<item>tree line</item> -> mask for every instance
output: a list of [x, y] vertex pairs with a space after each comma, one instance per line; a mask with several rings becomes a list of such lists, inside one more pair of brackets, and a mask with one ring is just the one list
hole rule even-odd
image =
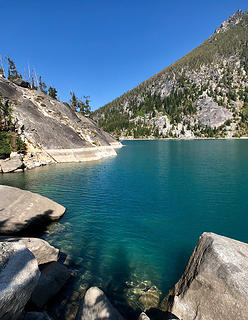
[[[48, 87], [42, 77], [37, 75], [35, 70], [31, 70], [28, 64], [28, 72], [24, 71], [24, 78], [22, 75], [17, 69], [15, 64], [13, 60], [9, 57], [6, 58], [7, 62], [7, 79], [12, 82], [18, 79], [23, 79], [28, 81], [30, 89], [37, 90], [49, 96], [54, 99], [59, 100], [58, 96], [58, 92], [56, 88], [52, 86]], [[73, 91], [70, 91], [71, 98], [68, 103], [74, 111], [79, 112], [86, 116], [90, 115], [91, 111], [90, 98], [89, 96], [84, 96], [81, 99], [77, 97]], [[5, 73], [3, 59], [0, 54], [0, 74], [6, 77]]]

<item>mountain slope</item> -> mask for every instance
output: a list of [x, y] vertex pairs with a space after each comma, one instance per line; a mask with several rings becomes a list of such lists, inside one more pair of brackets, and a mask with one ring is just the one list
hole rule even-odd
[[0, 76], [0, 101], [1, 105], [0, 112], [0, 120], [7, 122], [4, 116], [5, 109], [7, 106], [11, 113], [11, 123], [12, 128], [9, 134], [22, 140], [27, 146], [27, 151], [24, 157], [24, 165], [29, 168], [49, 163], [60, 162], [69, 162], [95, 160], [116, 154], [114, 147], [121, 147], [120, 143], [113, 138], [109, 134], [98, 128], [94, 121], [73, 110], [68, 104], [60, 102], [48, 96], [37, 90], [33, 90], [17, 85]]
[[247, 135], [248, 131], [247, 121], [248, 117], [248, 11], [243, 13], [240, 9], [220, 26], [210, 38], [194, 50], [173, 64], [110, 103], [95, 111], [92, 116], [101, 128], [121, 138], [131, 137], [227, 137]]

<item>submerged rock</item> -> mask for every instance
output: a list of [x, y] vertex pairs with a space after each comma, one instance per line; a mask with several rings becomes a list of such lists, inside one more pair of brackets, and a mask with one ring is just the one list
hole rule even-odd
[[151, 281], [143, 280], [145, 281], [139, 281], [137, 280], [135, 281], [126, 282], [127, 289], [125, 291], [125, 297], [128, 304], [133, 310], [140, 310], [140, 309], [144, 311], [148, 310], [152, 308], [158, 308], [161, 292], [157, 287], [153, 285]]
[[77, 320], [124, 320], [122, 316], [119, 313], [111, 304], [103, 292], [103, 291], [96, 287], [90, 287], [92, 288], [88, 289], [85, 295], [84, 300], [82, 304], [79, 309], [76, 319]]
[[32, 295], [31, 299], [32, 303], [38, 307], [38, 308], [42, 308], [50, 299], [58, 293], [65, 284], [71, 275], [70, 271], [63, 265], [57, 262], [52, 262], [47, 265], [42, 269], [40, 278], [38, 284], [35, 289]]
[[180, 319], [187, 320], [214, 320], [219, 319], [238, 320], [247, 320], [248, 314], [248, 244], [211, 233], [203, 233], [195, 249], [181, 278], [175, 286], [173, 292], [169, 298], [169, 311]]
[[158, 289], [154, 286], [151, 287], [151, 288], [144, 292], [143, 292], [139, 298], [139, 302], [142, 304], [143, 308], [144, 311], [148, 310], [151, 308], [157, 308], [159, 304], [160, 297], [160, 293]]
[[64, 214], [65, 208], [59, 204], [49, 199], [34, 193], [16, 188], [2, 185], [0, 185], [0, 208], [1, 212], [0, 221], [0, 233], [5, 234], [15, 234], [24, 230], [31, 225], [36, 224], [41, 221], [57, 220]]
[[32, 252], [36, 259], [39, 265], [54, 261], [57, 261], [59, 256], [59, 250], [52, 246], [47, 242], [44, 240], [37, 238], [14, 237], [12, 237], [0, 236], [0, 242], [4, 242], [19, 243], [24, 245]]
[[40, 273], [37, 262], [33, 255], [25, 246], [18, 243], [2, 242], [0, 244], [0, 320], [15, 320], [19, 318], [23, 311], [23, 310], [39, 280]]

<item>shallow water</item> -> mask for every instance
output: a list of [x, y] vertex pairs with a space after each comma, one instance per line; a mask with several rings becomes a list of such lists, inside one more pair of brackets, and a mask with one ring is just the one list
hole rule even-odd
[[50, 227], [44, 238], [72, 257], [79, 272], [77, 279], [78, 286], [97, 285], [106, 290], [117, 305], [127, 301], [132, 309], [138, 308], [145, 309], [138, 297], [152, 287], [162, 298], [178, 279], [183, 271], [189, 257], [201, 233], [205, 231], [211, 231], [243, 241], [248, 242], [248, 217], [247, 213], [248, 203], [248, 140], [213, 140], [171, 141], [124, 141], [126, 146], [118, 151], [117, 157], [95, 162], [80, 164], [63, 164], [44, 167], [25, 172], [0, 176], [0, 183], [18, 187], [42, 194], [58, 202], [67, 207], [67, 212], [61, 220]]

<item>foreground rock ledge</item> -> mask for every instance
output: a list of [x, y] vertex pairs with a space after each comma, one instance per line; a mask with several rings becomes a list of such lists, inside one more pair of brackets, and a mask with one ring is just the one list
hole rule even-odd
[[19, 243], [25, 246], [32, 252], [38, 263], [38, 265], [45, 264], [50, 262], [57, 261], [59, 257], [59, 249], [56, 248], [50, 245], [49, 243], [42, 239], [37, 238], [17, 237], [4, 236], [0, 236], [0, 245], [2, 241], [3, 242]]
[[176, 315], [179, 319], [188, 320], [213, 320], [222, 319], [235, 320], [248, 320], [248, 244], [211, 233], [203, 233], [189, 261], [185, 271], [179, 281], [175, 286], [172, 294], [169, 298], [169, 311]]
[[34, 193], [16, 188], [2, 185], [0, 185], [0, 233], [3, 234], [15, 234], [20, 232], [24, 230], [32, 224], [36, 223], [40, 221], [51, 220], [58, 220], [64, 213], [66, 209], [59, 204], [49, 199]]

